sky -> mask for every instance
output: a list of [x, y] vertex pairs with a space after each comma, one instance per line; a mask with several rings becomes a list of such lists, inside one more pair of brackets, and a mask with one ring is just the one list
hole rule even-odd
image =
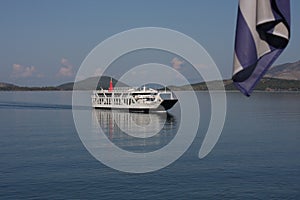
[[[78, 69], [85, 58], [93, 48], [101, 42], [115, 34], [134, 28], [147, 27], [161, 27], [175, 30], [183, 33], [194, 39], [205, 48], [217, 65], [224, 79], [230, 78], [232, 71], [234, 41], [238, 0], [191, 0], [187, 1], [167, 0], [162, 1], [156, 0], [147, 1], [133, 0], [122, 1], [112, 0], [103, 1], [83, 0], [28, 0], [24, 1], [16, 0], [0, 0], [0, 76], [0, 82], [6, 82], [19, 85], [34, 86], [48, 86], [57, 85], [74, 80]], [[300, 0], [291, 0], [291, 39], [289, 45], [274, 64], [281, 64], [300, 60], [299, 52], [300, 36]], [[179, 56], [166, 54], [159, 61], [178, 69], [184, 67], [185, 63]], [[116, 67], [111, 67], [110, 74], [117, 73], [123, 64], [127, 65], [134, 64], [134, 59], [138, 59], [142, 56], [130, 56], [122, 62], [115, 62]], [[161, 56], [159, 52], [144, 51], [142, 55], [152, 54], [143, 60], [143, 62], [151, 62], [151, 57], [157, 57]], [[193, 75], [192, 70], [185, 76]]]

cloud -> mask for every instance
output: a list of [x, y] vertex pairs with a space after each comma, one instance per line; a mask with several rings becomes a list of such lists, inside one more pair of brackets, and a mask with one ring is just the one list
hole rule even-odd
[[183, 61], [176, 57], [174, 57], [171, 61], [172, 67], [177, 70], [179, 70], [182, 66], [183, 63], [184, 65], [184, 61]]
[[58, 71], [57, 76], [59, 76], [68, 77], [73, 76], [73, 72], [72, 68], [68, 67], [62, 67], [59, 69], [59, 73]]
[[209, 69], [208, 65], [204, 64], [197, 64], [193, 67], [196, 67], [198, 69]]
[[58, 77], [70, 77], [74, 75], [73, 69], [73, 65], [70, 63], [68, 59], [64, 58], [63, 59], [62, 57], [61, 62], [62, 65], [57, 74]]
[[97, 68], [94, 73], [94, 74], [92, 75], [97, 76], [103, 75], [103, 69], [101, 68]]
[[38, 77], [42, 75], [40, 74], [36, 74], [36, 68], [33, 66], [27, 66], [27, 67], [20, 64], [13, 64], [12, 68], [12, 72], [11, 77], [16, 78], [20, 78], [20, 77], [24, 78], [31, 77]]
[[68, 59], [64, 58], [61, 59], [61, 64], [68, 67], [73, 67], [71, 63], [70, 63]]

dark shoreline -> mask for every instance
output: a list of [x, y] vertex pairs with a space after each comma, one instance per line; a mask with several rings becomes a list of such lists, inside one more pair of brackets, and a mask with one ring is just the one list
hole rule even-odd
[[[282, 79], [268, 78], [264, 78], [255, 86], [255, 91], [265, 91], [269, 92], [276, 91], [296, 91], [294, 92], [300, 91], [300, 80], [290, 80]], [[72, 91], [73, 89], [74, 83], [69, 83], [56, 86], [33, 87], [29, 87], [19, 86], [7, 83], [0, 83], [0, 91]], [[199, 82], [201, 83], [196, 83], [188, 85], [178, 86], [168, 86], [169, 89], [176, 91], [190, 91], [192, 86], [194, 91], [206, 91], [208, 90], [206, 82]], [[221, 81], [217, 80], [215, 81], [211, 81], [207, 84], [209, 84], [216, 87], [212, 90], [219, 90], [223, 88], [218, 88], [219, 85], [223, 83], [224, 87], [226, 91], [237, 91], [232, 81], [233, 80], [223, 80]], [[86, 80], [84, 82], [75, 84], [77, 89], [76, 90], [88, 91], [89, 90], [94, 90], [93, 86], [97, 85], [94, 80], [90, 81]], [[106, 81], [101, 83], [103, 85], [107, 85]], [[100, 85], [98, 82], [98, 87]], [[114, 81], [117, 83], [117, 80]], [[107, 87], [102, 87], [105, 88]]]

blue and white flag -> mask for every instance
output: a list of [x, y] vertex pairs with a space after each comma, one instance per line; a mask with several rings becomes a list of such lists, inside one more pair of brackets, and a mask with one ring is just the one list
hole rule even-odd
[[248, 96], [249, 96], [257, 83], [267, 71], [287, 45], [290, 38], [290, 0], [239, 0], [235, 43], [234, 66], [232, 78], [235, 85], [241, 92]]

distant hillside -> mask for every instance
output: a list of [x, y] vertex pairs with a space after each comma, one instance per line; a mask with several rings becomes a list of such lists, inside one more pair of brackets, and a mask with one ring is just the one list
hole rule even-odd
[[[300, 91], [300, 80], [288, 80], [269, 78], [264, 78], [256, 85], [255, 90], [264, 91]], [[203, 91], [207, 90], [207, 85], [204, 81], [200, 83], [190, 85], [192, 86], [193, 90]], [[225, 90], [237, 90], [232, 81], [233, 80], [223, 80], [223, 85], [224, 83]], [[169, 88], [173, 90], [189, 90], [191, 87], [186, 85], [182, 86], [170, 86]], [[217, 90], [222, 89], [218, 87], [220, 81], [212, 81], [208, 83], [212, 86], [212, 90]]]
[[18, 87], [19, 86], [17, 86], [13, 84], [0, 82], [0, 90], [11, 90]]
[[[77, 82], [74, 89], [79, 90], [94, 90], [96, 85], [98, 89], [99, 88], [103, 88], [105, 89], [109, 88], [110, 78], [111, 80], [111, 78], [106, 76], [102, 76], [99, 81], [99, 77], [93, 77], [85, 79], [81, 81]], [[71, 83], [66, 83], [58, 86], [56, 87], [60, 90], [72, 90], [74, 85], [74, 82], [69, 82]], [[113, 86], [114, 86], [118, 83], [118, 87], [127, 87], [127, 85], [121, 82], [119, 82], [115, 79], [113, 78], [112, 77]]]
[[272, 78], [282, 79], [291, 80], [300, 80], [300, 61], [299, 61], [292, 63], [288, 63], [271, 67], [268, 71], [265, 77]]
[[[42, 87], [30, 87], [18, 86], [13, 84], [5, 83], [0, 82], [0, 90], [5, 91], [38, 91], [59, 90], [73, 90], [74, 82], [71, 82], [63, 84], [58, 86]], [[98, 81], [99, 77], [93, 77], [80, 81], [76, 83], [76, 89], [79, 90], [94, 90], [96, 85], [98, 89], [100, 87], [105, 89], [109, 88], [109, 85], [111, 77], [104, 76], [100, 78], [99, 83]], [[115, 86], [118, 82], [118, 87], [127, 87], [127, 85], [112, 78], [113, 86]]]
[[0, 83], [0, 91], [42, 91], [55, 90], [59, 90], [55, 87], [50, 86], [48, 87], [34, 87], [18, 86], [13, 84], [7, 83], [2, 83], [4, 82]]
[[[271, 78], [264, 78], [255, 86], [255, 90], [264, 91], [300, 91], [300, 80], [290, 80]], [[226, 90], [234, 90], [236, 89], [232, 82], [232, 80], [230, 84], [229, 81], [227, 85], [225, 85]]]

